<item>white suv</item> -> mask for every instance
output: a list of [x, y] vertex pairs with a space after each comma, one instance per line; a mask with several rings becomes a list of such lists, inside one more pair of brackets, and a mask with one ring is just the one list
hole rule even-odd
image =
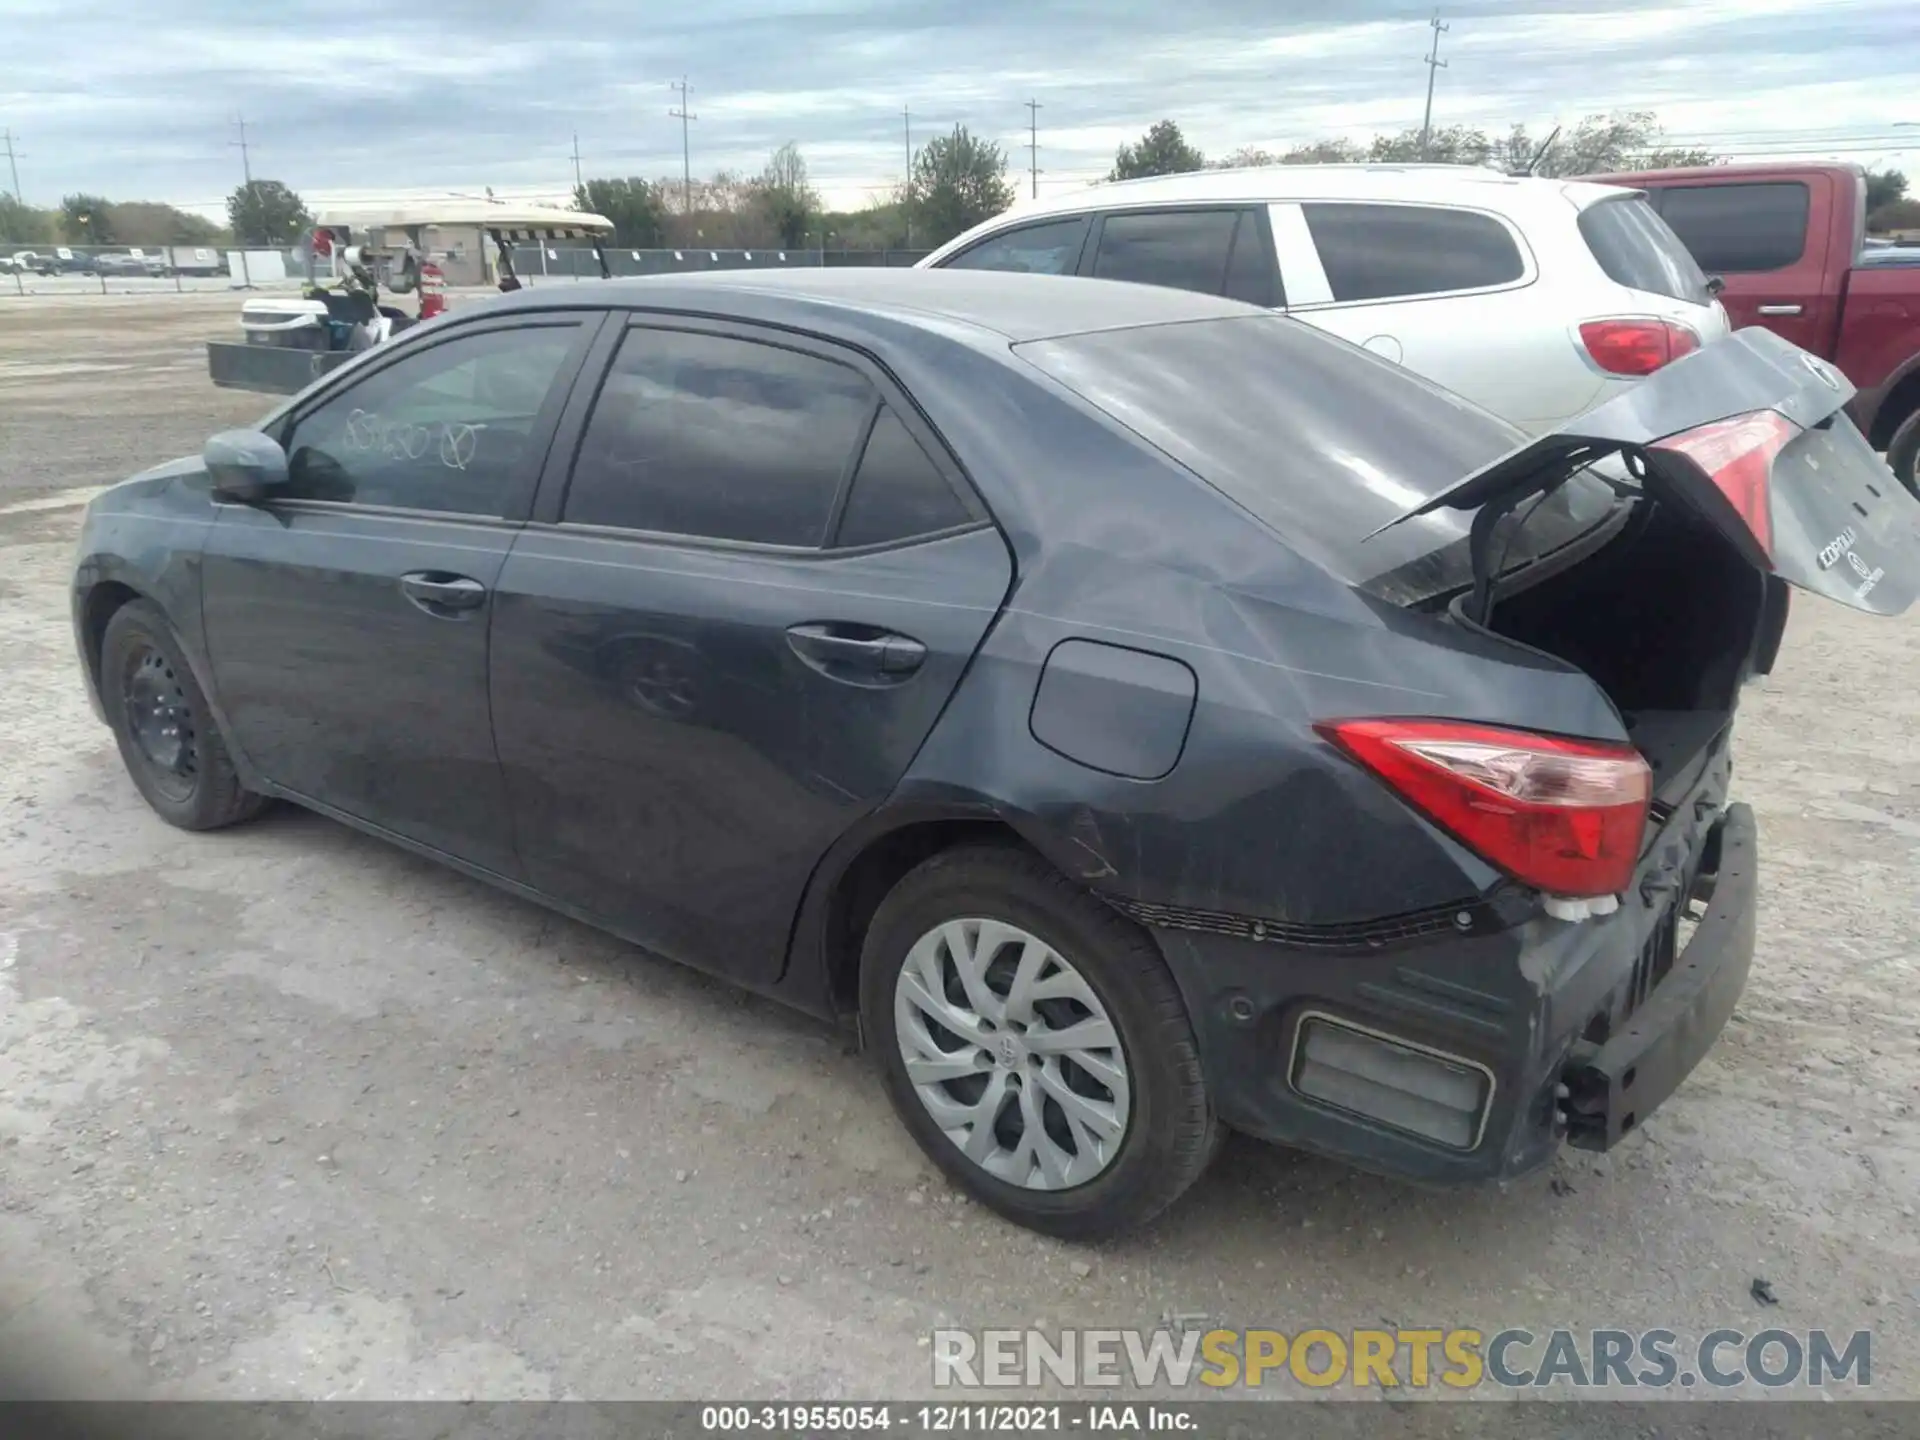
[[1509, 177], [1490, 170], [1453, 166], [1324, 165], [1199, 172], [1103, 185], [1016, 206], [933, 251], [919, 266], [1033, 271], [1161, 284], [1228, 296], [1281, 311], [1400, 363], [1534, 433], [1550, 430], [1730, 328], [1714, 287], [1640, 192], [1585, 182]]

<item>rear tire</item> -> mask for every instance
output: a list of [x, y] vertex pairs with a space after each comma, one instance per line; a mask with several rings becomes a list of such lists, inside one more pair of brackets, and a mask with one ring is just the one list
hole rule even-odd
[[135, 600], [115, 612], [105, 629], [100, 658], [100, 685], [102, 701], [128, 773], [152, 809], [169, 823], [192, 832], [217, 829], [254, 818], [268, 801], [242, 786], [207, 702], [162, 612], [149, 601]]
[[1886, 456], [1888, 467], [1914, 497], [1920, 500], [1920, 410], [1916, 410], [1896, 430], [1889, 444]]
[[866, 935], [861, 966], [862, 1021], [898, 1116], [926, 1153], [958, 1186], [1017, 1224], [1060, 1238], [1091, 1241], [1133, 1230], [1164, 1210], [1198, 1179], [1217, 1150], [1219, 1137], [1185, 1004], [1158, 950], [1145, 933], [1026, 851], [976, 845], [944, 852], [911, 871], [882, 902]]

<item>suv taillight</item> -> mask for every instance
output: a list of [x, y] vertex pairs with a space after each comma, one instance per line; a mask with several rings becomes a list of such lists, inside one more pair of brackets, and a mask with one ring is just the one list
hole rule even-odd
[[1707, 476], [1738, 514], [1765, 555], [1771, 558], [1770, 480], [1773, 461], [1800, 432], [1799, 427], [1775, 411], [1759, 411], [1708, 424], [1658, 441], [1649, 448], [1685, 456]]
[[1434, 823], [1513, 878], [1556, 896], [1589, 897], [1617, 894], [1629, 885], [1638, 857], [1651, 796], [1651, 769], [1632, 746], [1570, 739], [1456, 721], [1417, 719], [1360, 719], [1322, 723], [1315, 729]]
[[1578, 327], [1582, 342], [1593, 361], [1608, 373], [1629, 376], [1645, 376], [1700, 347], [1700, 336], [1684, 325], [1656, 319], [1607, 319], [1584, 322]]

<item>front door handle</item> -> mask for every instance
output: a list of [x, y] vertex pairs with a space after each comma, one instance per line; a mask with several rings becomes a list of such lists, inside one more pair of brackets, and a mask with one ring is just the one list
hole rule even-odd
[[1797, 303], [1770, 303], [1757, 306], [1757, 313], [1762, 316], [1797, 316], [1803, 313], [1804, 306]]
[[903, 679], [916, 671], [926, 659], [926, 646], [909, 637], [868, 627], [825, 623], [809, 623], [788, 628], [789, 645], [801, 659], [831, 678], [861, 678], [888, 681]]
[[402, 593], [420, 609], [439, 618], [459, 618], [460, 613], [474, 610], [484, 604], [488, 591], [482, 583], [469, 577], [438, 571], [422, 571], [402, 575], [399, 582]]

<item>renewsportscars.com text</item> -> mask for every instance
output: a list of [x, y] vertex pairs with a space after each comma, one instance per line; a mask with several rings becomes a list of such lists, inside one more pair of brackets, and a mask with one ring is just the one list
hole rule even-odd
[[1081, 1387], [1255, 1389], [1271, 1385], [1367, 1388], [1626, 1389], [1871, 1386], [1871, 1333], [1717, 1329], [1690, 1341], [1666, 1329], [1500, 1330], [1437, 1327], [1392, 1329], [1214, 1330], [934, 1330], [931, 1351], [934, 1386], [959, 1389], [1032, 1388], [1047, 1384]]

